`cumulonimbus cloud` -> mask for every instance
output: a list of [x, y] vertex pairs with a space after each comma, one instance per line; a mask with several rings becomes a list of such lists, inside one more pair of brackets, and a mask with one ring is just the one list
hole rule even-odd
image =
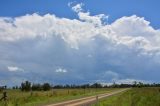
[[[57, 67], [63, 67], [67, 70], [70, 70], [66, 76], [62, 76], [66, 79], [71, 80], [75, 79], [78, 81], [87, 82], [95, 80], [105, 80], [105, 78], [101, 79], [101, 75], [106, 73], [106, 70], [112, 70], [116, 75], [118, 79], [127, 79], [129, 78], [134, 79], [151, 80], [156, 81], [160, 79], [156, 75], [160, 72], [155, 69], [160, 67], [160, 62], [159, 60], [160, 56], [160, 30], [157, 30], [150, 26], [150, 22], [141, 17], [134, 15], [127, 17], [125, 16], [121, 18], [110, 24], [105, 24], [104, 20], [107, 16], [103, 14], [91, 16], [89, 10], [87, 13], [81, 8], [82, 4], [77, 4], [71, 8], [78, 14], [79, 19], [60, 18], [53, 14], [40, 15], [36, 13], [18, 17], [13, 18], [7, 17], [0, 17], [0, 50], [1, 58], [0, 56], [1, 70], [5, 70], [5, 67], [12, 65], [17, 65], [23, 67], [28, 70], [28, 77], [38, 73], [41, 77], [37, 78], [37, 80], [40, 80], [52, 74], [53, 78], [45, 79], [50, 81], [55, 80], [64, 82], [58, 79], [63, 79], [53, 75]], [[146, 73], [151, 73], [150, 75]], [[4, 75], [8, 76], [7, 74]]]

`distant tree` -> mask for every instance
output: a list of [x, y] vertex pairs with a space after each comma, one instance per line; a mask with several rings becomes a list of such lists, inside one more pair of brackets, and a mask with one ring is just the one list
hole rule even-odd
[[12, 89], [16, 89], [14, 85], [12, 88]]
[[25, 81], [24, 84], [22, 81], [21, 86], [21, 90], [24, 91], [30, 91], [31, 89], [31, 83], [29, 81]]
[[19, 89], [19, 87], [17, 86], [13, 86], [12, 89]]
[[74, 83], [73, 85], [72, 83], [71, 88], [77, 88], [77, 87]]
[[88, 84], [83, 84], [85, 85], [81, 85], [81, 88], [89, 88], [91, 86]]
[[32, 87], [33, 92], [34, 91], [38, 91], [43, 90], [43, 88], [41, 84], [33, 84]]
[[139, 82], [138, 85], [138, 87], [143, 87], [145, 85], [141, 82]]
[[133, 81], [133, 87], [137, 87], [137, 82], [135, 81]]
[[44, 91], [50, 90], [51, 88], [50, 84], [48, 83], [44, 83], [43, 86], [42, 86]]
[[67, 84], [63, 87], [66, 88], [71, 88], [70, 85]]
[[102, 88], [103, 86], [99, 83], [95, 83], [91, 85], [91, 88]]
[[[55, 85], [53, 88], [60, 89], [65, 87], [62, 85]], [[71, 86], [70, 85], [70, 87], [71, 87]]]
[[105, 84], [104, 88], [108, 88], [110, 86], [106, 85]]
[[17, 87], [16, 85], [15, 89], [19, 89], [18, 85]]
[[118, 88], [119, 87], [117, 83], [116, 85], [116, 82], [112, 82], [114, 83], [111, 85], [113, 88]]

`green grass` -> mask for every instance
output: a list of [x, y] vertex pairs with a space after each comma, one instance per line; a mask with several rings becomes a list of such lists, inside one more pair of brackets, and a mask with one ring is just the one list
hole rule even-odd
[[[160, 88], [156, 88], [157, 87], [153, 88], [133, 88], [125, 92], [115, 95], [105, 99], [99, 101], [99, 106], [160, 106]], [[95, 106], [97, 105], [92, 105]]]
[[[19, 90], [7, 90], [8, 99], [7, 106], [43, 106], [45, 104], [49, 104], [58, 102], [68, 100], [79, 98], [83, 97], [90, 96], [106, 92], [111, 92], [119, 89], [113, 88], [102, 88], [100, 89], [86, 89], [84, 92], [84, 89], [69, 89], [69, 91], [68, 93], [68, 89], [55, 89], [48, 91], [34, 91], [32, 95], [32, 97], [30, 92], [23, 92]], [[3, 102], [0, 101], [0, 106], [5, 106]], [[2, 92], [0, 92], [0, 97], [2, 97]]]

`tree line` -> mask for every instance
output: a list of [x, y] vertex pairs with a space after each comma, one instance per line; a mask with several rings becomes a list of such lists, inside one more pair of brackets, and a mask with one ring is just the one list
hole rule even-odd
[[141, 82], [133, 82], [133, 84], [117, 84], [114, 82], [113, 84], [109, 85], [104, 85], [103, 83], [103, 85], [100, 83], [87, 84], [77, 85], [73, 84], [69, 85], [70, 84], [62, 85], [52, 85], [48, 83], [38, 84], [40, 83], [32, 83], [28, 81], [24, 81], [26, 82], [22, 82], [21, 85], [22, 86], [14, 86], [13, 89], [21, 89], [23, 91], [40, 91], [44, 90], [42, 91], [47, 91], [51, 89], [63, 89], [68, 88], [66, 89], [72, 88], [70, 89], [79, 88], [84, 88], [82, 89], [89, 88], [120, 88], [135, 87], [160, 87], [160, 84], [153, 83], [151, 84], [145, 84]]
[[22, 91], [31, 91], [29, 90], [36, 91], [42, 91], [40, 90], [46, 91], [51, 89], [52, 87], [49, 83], [39, 84], [40, 83], [34, 84], [36, 83], [31, 84], [31, 82], [27, 81], [23, 82], [22, 81], [20, 88]]

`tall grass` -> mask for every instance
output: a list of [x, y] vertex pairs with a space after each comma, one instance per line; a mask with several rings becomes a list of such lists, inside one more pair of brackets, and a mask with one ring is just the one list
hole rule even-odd
[[[153, 88], [133, 88], [130, 90], [116, 95], [105, 99], [104, 100], [100, 100], [99, 105], [100, 106], [160, 106], [160, 88], [156, 88], [157, 87]], [[93, 106], [95, 106], [94, 104]]]
[[[67, 100], [79, 98], [87, 96], [89, 96], [101, 93], [115, 91], [113, 90], [118, 90], [115, 88], [102, 88], [98, 89], [67, 89], [55, 89], [48, 91], [35, 91], [31, 93], [32, 92], [23, 92], [19, 90], [7, 90], [8, 98], [7, 106], [40, 106], [46, 104], [54, 103]], [[5, 102], [0, 102], [0, 106], [5, 106], [4, 103]], [[0, 97], [2, 97], [2, 91], [0, 94]]]

